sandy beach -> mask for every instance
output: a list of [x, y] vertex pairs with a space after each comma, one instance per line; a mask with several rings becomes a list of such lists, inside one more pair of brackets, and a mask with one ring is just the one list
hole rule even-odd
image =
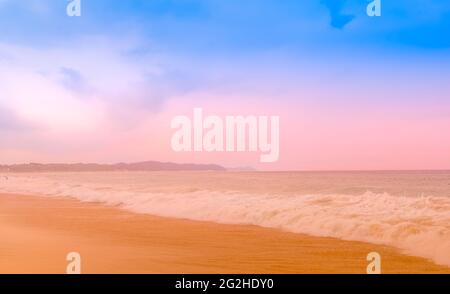
[[131, 213], [118, 208], [81, 202], [63, 198], [58, 199], [29, 196], [2, 194], [0, 198], [0, 273], [65, 273], [67, 253], [75, 251], [82, 255], [82, 273], [365, 273], [367, 264], [365, 258], [370, 251], [377, 251], [382, 255], [382, 273], [450, 273], [450, 268], [437, 265], [426, 259], [404, 255], [396, 249], [359, 242], [350, 242], [329, 238], [318, 238], [252, 226], [228, 225], [156, 217]]

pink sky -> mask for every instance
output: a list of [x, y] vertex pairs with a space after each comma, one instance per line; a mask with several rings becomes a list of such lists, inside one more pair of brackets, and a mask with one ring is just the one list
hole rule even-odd
[[[327, 71], [303, 64], [304, 68], [294, 71], [276, 65], [268, 73], [262, 69], [269, 64], [243, 63], [240, 71], [225, 62], [214, 63], [214, 74], [210, 73], [207, 65], [195, 69], [200, 81], [181, 82], [177, 79], [163, 84], [174, 77], [170, 70], [176, 65], [191, 69], [190, 61], [166, 56], [141, 56], [138, 60], [125, 57], [120, 54], [124, 47], [103, 39], [91, 39], [68, 46], [47, 49], [33, 49], [0, 43], [0, 53], [10, 57], [0, 64], [0, 159], [0, 163], [53, 162], [97, 162], [104, 163], [152, 160], [180, 162], [215, 163], [230, 167], [252, 166], [262, 170], [334, 170], [399, 169], [450, 169], [450, 138], [448, 131], [450, 124], [450, 104], [445, 97], [450, 88], [435, 77], [430, 77], [426, 83], [415, 82], [428, 72], [401, 69], [410, 73], [396, 79], [396, 72], [380, 73], [379, 78], [357, 78], [366, 71], [360, 70], [350, 76], [339, 74], [339, 70]], [[280, 117], [280, 160], [266, 165], [259, 162], [260, 152], [228, 153], [176, 153], [171, 149], [170, 140], [174, 132], [169, 125], [175, 115], [191, 115], [194, 107], [201, 107], [207, 115], [263, 115]], [[376, 68], [366, 76], [375, 77]], [[148, 80], [148, 76], [166, 79]], [[137, 41], [130, 40], [131, 47]]]

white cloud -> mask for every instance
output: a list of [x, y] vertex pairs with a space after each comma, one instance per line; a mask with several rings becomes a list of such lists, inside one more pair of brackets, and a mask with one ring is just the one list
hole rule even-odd
[[[151, 113], [159, 102], [156, 95], [161, 89], [158, 84], [152, 82], [152, 78], [166, 77], [167, 74], [161, 60], [149, 55], [141, 55], [138, 59], [126, 53], [135, 45], [132, 41], [129, 46], [117, 45], [112, 41], [101, 38], [84, 38], [67, 45], [41, 49], [30, 48], [0, 43], [0, 105], [12, 110], [19, 117], [40, 127], [54, 130], [77, 131], [90, 130], [102, 124], [114, 124], [115, 114], [121, 115], [120, 124], [136, 120], [139, 114]], [[88, 90], [78, 91], [75, 83], [84, 83], [79, 87]], [[158, 93], [163, 96], [168, 93]], [[122, 116], [129, 116], [128, 120]]]

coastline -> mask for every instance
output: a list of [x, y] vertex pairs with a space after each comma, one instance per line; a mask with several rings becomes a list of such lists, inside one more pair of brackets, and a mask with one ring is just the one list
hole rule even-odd
[[0, 194], [0, 235], [3, 239], [0, 243], [0, 273], [64, 273], [67, 265], [66, 256], [69, 252], [77, 252], [81, 254], [82, 273], [287, 273], [366, 273], [366, 255], [374, 250], [382, 255], [382, 273], [450, 273], [450, 267], [437, 265], [427, 259], [405, 255], [394, 248], [360, 242], [346, 241], [330, 238], [314, 237], [247, 225], [226, 225], [204, 222], [157, 217], [132, 213], [116, 207], [110, 207], [94, 203], [84, 203], [74, 199]]

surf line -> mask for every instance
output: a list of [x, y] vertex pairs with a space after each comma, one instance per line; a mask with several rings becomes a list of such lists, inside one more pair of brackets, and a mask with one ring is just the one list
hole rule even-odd
[[279, 154], [280, 132], [279, 133], [280, 121], [279, 116], [256, 116], [252, 115], [246, 116], [225, 116], [224, 118], [214, 115], [203, 117], [203, 108], [194, 108], [193, 113], [193, 118], [186, 116], [177, 116], [172, 119], [171, 124], [171, 129], [177, 129], [171, 139], [171, 147], [176, 152], [260, 152], [260, 162], [265, 163], [272, 163], [279, 160]]

